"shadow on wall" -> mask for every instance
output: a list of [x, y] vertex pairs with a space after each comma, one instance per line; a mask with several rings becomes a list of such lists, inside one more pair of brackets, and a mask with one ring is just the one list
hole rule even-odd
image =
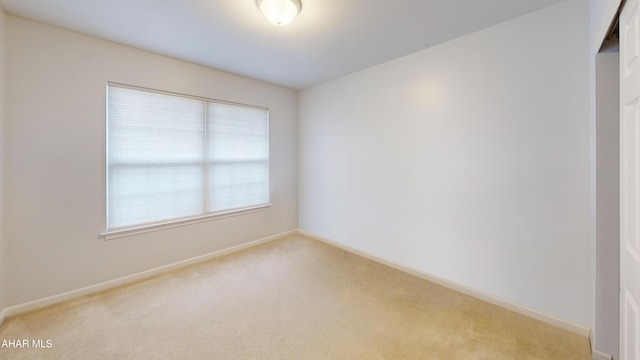
[[619, 325], [619, 291], [620, 287], [619, 228], [619, 56], [619, 45], [617, 35], [605, 42], [596, 57], [596, 221], [596, 304], [595, 349], [612, 355], [614, 359], [618, 359]]

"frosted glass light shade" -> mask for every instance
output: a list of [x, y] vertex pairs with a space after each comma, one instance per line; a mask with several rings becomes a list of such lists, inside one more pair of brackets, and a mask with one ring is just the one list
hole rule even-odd
[[300, 0], [256, 0], [256, 4], [261, 11], [269, 21], [276, 25], [281, 26], [287, 25], [297, 16], [301, 9], [302, 5]]

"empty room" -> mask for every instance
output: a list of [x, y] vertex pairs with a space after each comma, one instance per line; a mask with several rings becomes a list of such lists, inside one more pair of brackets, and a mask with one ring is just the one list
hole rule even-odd
[[640, 156], [640, 28], [639, 0], [397, 0], [0, 0], [0, 359], [640, 359], [640, 211]]

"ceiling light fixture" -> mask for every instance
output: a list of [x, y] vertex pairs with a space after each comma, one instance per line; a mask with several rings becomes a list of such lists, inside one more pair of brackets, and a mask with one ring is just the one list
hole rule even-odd
[[302, 6], [301, 0], [256, 0], [256, 4], [257, 6], [268, 20], [274, 24], [280, 26], [288, 25], [298, 14], [301, 10]]

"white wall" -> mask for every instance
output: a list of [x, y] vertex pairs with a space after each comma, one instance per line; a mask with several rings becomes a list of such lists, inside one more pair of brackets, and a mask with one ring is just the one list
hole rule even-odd
[[[4, 11], [0, 7], [0, 315], [5, 306], [6, 293], [5, 270], [7, 258], [5, 252], [4, 221], [4, 164], [5, 152], [4, 132], [5, 110], [5, 104], [4, 100], [5, 92], [5, 56], [6, 38], [5, 15]], [[0, 316], [0, 325], [2, 320]]]
[[[6, 175], [6, 234], [8, 242], [8, 306], [72, 290], [297, 228], [297, 92], [292, 90], [210, 69], [14, 17], [8, 16], [7, 100], [6, 135], [7, 142]], [[110, 241], [97, 240], [97, 236], [105, 227], [105, 81], [111, 81], [261, 106], [270, 107], [272, 207], [265, 211]]]
[[597, 173], [596, 252], [596, 296], [595, 349], [611, 355], [616, 359], [618, 358], [619, 308], [619, 294], [620, 290], [619, 275], [620, 266], [619, 257], [619, 146], [619, 53], [615, 52], [597, 54], [596, 99], [596, 159]]
[[570, 0], [529, 15], [300, 92], [300, 176], [299, 221], [302, 229], [383, 258], [587, 326], [593, 326], [592, 299], [592, 179], [589, 74], [589, 3], [585, 0]]

